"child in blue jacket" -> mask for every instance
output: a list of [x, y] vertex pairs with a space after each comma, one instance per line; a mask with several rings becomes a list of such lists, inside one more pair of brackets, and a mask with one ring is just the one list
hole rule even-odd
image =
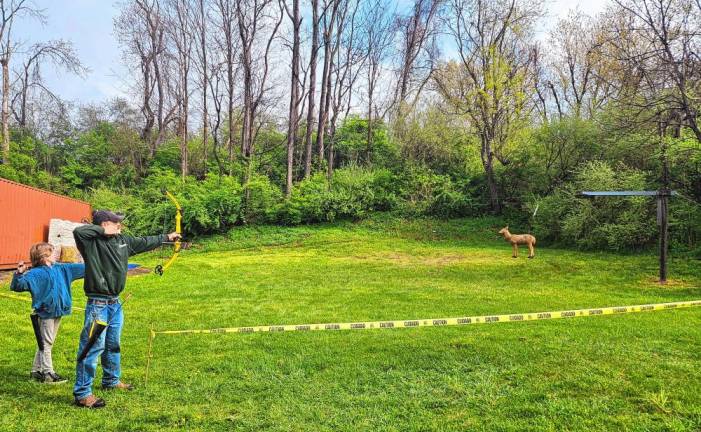
[[33, 268], [28, 272], [23, 262], [19, 263], [18, 269], [13, 278], [10, 289], [17, 292], [30, 291], [32, 298], [32, 307], [38, 318], [38, 332], [37, 337], [39, 344], [43, 349], [38, 348], [35, 355], [30, 377], [41, 382], [51, 384], [65, 383], [67, 380], [56, 373], [53, 368], [52, 359], [52, 349], [59, 327], [61, 317], [71, 313], [72, 305], [71, 284], [74, 280], [83, 278], [85, 273], [85, 264], [64, 264], [56, 263], [52, 257], [53, 247], [50, 243], [39, 243], [32, 246], [30, 250], [30, 256]]

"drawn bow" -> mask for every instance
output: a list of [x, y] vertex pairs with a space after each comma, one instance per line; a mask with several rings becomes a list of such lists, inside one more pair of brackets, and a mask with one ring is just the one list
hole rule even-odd
[[[154, 272], [160, 276], [162, 276], [165, 270], [169, 268], [178, 256], [181, 249], [182, 244], [180, 238], [178, 238], [173, 242], [164, 242], [164, 244], [174, 244], [173, 253], [172, 255], [165, 264], [161, 265], [160, 264], [155, 267]], [[181, 207], [177, 200], [171, 193], [166, 190], [164, 193], [176, 207], [175, 224], [175, 231], [177, 234], [181, 234], [181, 220], [182, 218]]]

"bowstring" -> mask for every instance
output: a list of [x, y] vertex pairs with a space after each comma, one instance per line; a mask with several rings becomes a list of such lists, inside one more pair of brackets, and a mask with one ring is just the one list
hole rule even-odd
[[[168, 208], [165, 206], [163, 206], [162, 215], [162, 233], [163, 235], [167, 234], [166, 232], [167, 226]], [[160, 247], [159, 260], [159, 265], [162, 265], [161, 266], [165, 264], [165, 244], [161, 243]]]

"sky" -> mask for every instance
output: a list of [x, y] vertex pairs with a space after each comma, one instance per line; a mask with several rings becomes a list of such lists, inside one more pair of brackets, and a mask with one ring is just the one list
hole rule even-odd
[[[62, 39], [71, 41], [78, 56], [89, 71], [85, 78], [77, 77], [47, 68], [42, 70], [49, 87], [64, 99], [80, 103], [100, 103], [116, 96], [128, 97], [127, 79], [127, 71], [121, 59], [121, 51], [113, 32], [113, 21], [119, 10], [119, 4], [108, 0], [35, 0], [34, 4], [44, 10], [47, 20], [45, 26], [26, 18], [17, 22], [13, 30], [15, 37], [26, 46], [39, 41]], [[546, 35], [549, 28], [561, 17], [565, 17], [570, 10], [577, 8], [584, 13], [593, 14], [603, 11], [609, 0], [546, 0], [546, 9], [548, 17], [544, 20], [540, 35]]]

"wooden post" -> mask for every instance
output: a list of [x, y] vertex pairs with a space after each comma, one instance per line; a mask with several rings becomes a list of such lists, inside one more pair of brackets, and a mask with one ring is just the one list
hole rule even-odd
[[668, 242], [668, 199], [671, 195], [670, 187], [669, 164], [667, 156], [667, 144], [664, 137], [666, 127], [660, 122], [661, 157], [662, 167], [662, 187], [658, 193], [658, 206], [660, 254], [660, 278], [659, 283], [663, 286], [667, 281], [667, 264]]
[[659, 240], [659, 262], [660, 266], [659, 275], [659, 283], [664, 285], [667, 281], [667, 265], [668, 243], [668, 198], [670, 194], [670, 190], [660, 190], [659, 194], [657, 198], [658, 210]]
[[147, 387], [149, 378], [149, 374], [151, 362], [153, 342], [155, 338], [156, 334], [151, 326], [149, 334], [148, 343], [147, 360], [145, 372], [145, 378], [144, 387]]

